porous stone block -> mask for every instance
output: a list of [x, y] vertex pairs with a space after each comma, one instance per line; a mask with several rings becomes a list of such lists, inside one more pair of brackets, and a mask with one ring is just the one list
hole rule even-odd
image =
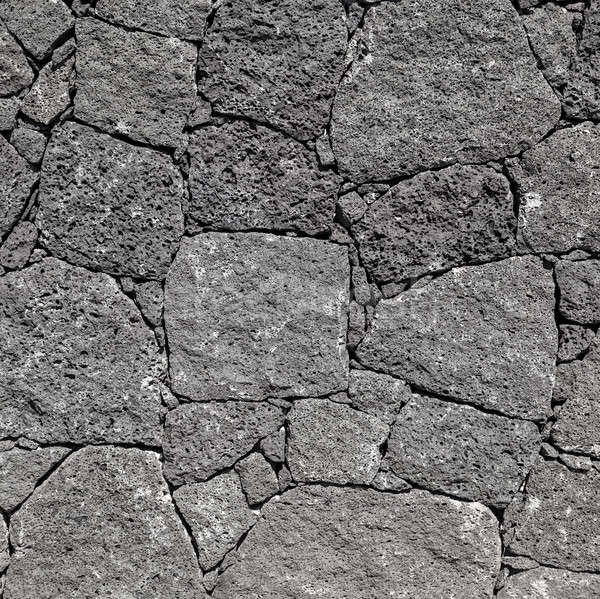
[[24, 267], [30, 257], [38, 238], [38, 231], [34, 224], [26, 221], [16, 225], [0, 248], [0, 265], [6, 268], [13, 269], [20, 269]]
[[239, 476], [243, 489], [249, 505], [254, 505], [262, 503], [279, 492], [279, 483], [276, 474], [271, 466], [260, 452], [253, 452], [248, 456], [239, 461], [234, 467]]
[[600, 260], [571, 261], [563, 260], [556, 265], [556, 279], [560, 291], [559, 312], [568, 320], [582, 324], [600, 324]]
[[559, 348], [557, 358], [558, 362], [569, 362], [574, 360], [581, 356], [589, 347], [596, 334], [592, 329], [576, 325], [559, 325]]
[[498, 594], [498, 599], [566, 599], [593, 599], [600, 595], [600, 576], [596, 574], [582, 573], [576, 573], [565, 570], [541, 567], [511, 576]]

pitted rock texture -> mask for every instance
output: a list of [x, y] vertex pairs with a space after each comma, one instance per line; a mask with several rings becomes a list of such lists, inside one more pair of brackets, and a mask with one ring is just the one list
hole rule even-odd
[[8, 571], [5, 594], [6, 599], [49, 599], [59, 597], [85, 598], [95, 596], [113, 596], [197, 599], [205, 596], [192, 545], [176, 513], [166, 484], [162, 478], [158, 455], [153, 452], [112, 447], [88, 447], [72, 454], [34, 493], [30, 501], [17, 512], [11, 521], [11, 540], [15, 551]]
[[559, 309], [562, 316], [571, 321], [582, 324], [600, 324], [600, 260], [570, 261], [565, 260], [558, 263], [556, 267], [556, 277], [560, 293]]
[[184, 193], [182, 176], [169, 157], [159, 152], [135, 146], [75, 123], [67, 123], [55, 131], [47, 149], [42, 171], [39, 200], [40, 206], [36, 222], [41, 231], [41, 242], [55, 256], [77, 265], [112, 274], [157, 279], [165, 278], [185, 227], [181, 204]]
[[256, 505], [262, 503], [275, 495], [279, 492], [279, 483], [275, 472], [271, 466], [260, 452], [254, 452], [240, 461], [235, 465], [235, 469], [240, 478], [243, 490], [250, 505]]
[[288, 397], [326, 394], [345, 389], [347, 385], [348, 356], [345, 347], [349, 277], [349, 264], [346, 248], [317, 240], [279, 237], [252, 233], [241, 235], [212, 233], [184, 239], [166, 281], [165, 296], [165, 322], [171, 352], [170, 371], [174, 390], [194, 400], [233, 398], [257, 400], [269, 396]]
[[560, 335], [559, 342], [559, 349], [557, 357], [557, 362], [570, 362], [582, 356], [588, 349], [592, 341], [595, 337], [595, 333], [592, 329], [577, 325], [567, 325], [559, 325], [559, 331]]
[[508, 415], [540, 420], [549, 415], [557, 348], [557, 333], [554, 318], [554, 285], [551, 271], [545, 269], [540, 259], [533, 257], [519, 257], [479, 266], [456, 268], [422, 287], [408, 290], [389, 300], [383, 300], [377, 305], [375, 318], [366, 337], [357, 350], [358, 359], [365, 366], [399, 376], [422, 390], [454, 398]]
[[567, 597], [571, 599], [592, 599], [600, 594], [600, 576], [596, 574], [576, 573], [564, 570], [542, 567], [525, 572], [521, 572], [510, 578], [506, 585], [498, 594], [499, 599], [563, 599]]
[[294, 599], [310, 596], [366, 598], [386, 596], [427, 597], [433, 599], [447, 598], [449, 590], [458, 599], [491, 598], [501, 555], [496, 520], [488, 509], [477, 503], [462, 503], [419, 491], [399, 495], [382, 493], [367, 489], [308, 486], [289, 491], [277, 501], [270, 502], [263, 510], [261, 519], [248, 534], [238, 550], [238, 562], [225, 571], [219, 579], [213, 595], [217, 599], [249, 599], [260, 595], [263, 599], [287, 598]]
[[21, 48], [4, 25], [0, 23], [0, 95], [5, 96], [15, 94], [28, 87], [32, 82], [34, 78], [34, 74], [27, 61], [26, 57]]
[[19, 223], [14, 227], [5, 241], [0, 248], [0, 264], [4, 267], [10, 269], [20, 269], [25, 266], [30, 257], [38, 238], [38, 231], [34, 224], [28, 221]]
[[349, 68], [342, 81], [334, 102], [331, 128], [333, 149], [341, 173], [356, 182], [383, 180], [458, 163], [480, 163], [518, 153], [540, 141], [560, 119], [560, 103], [536, 66], [520, 19], [509, 0], [470, 0], [466, 2], [420, 0], [411, 3], [383, 2], [369, 9], [357, 40], [349, 49]]

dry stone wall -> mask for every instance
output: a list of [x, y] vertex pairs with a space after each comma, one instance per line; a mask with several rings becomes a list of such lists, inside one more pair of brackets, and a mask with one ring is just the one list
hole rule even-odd
[[600, 597], [600, 149], [600, 0], [304, 0], [0, 0], [0, 599], [305, 599], [316, 596], [328, 599], [591, 599]]

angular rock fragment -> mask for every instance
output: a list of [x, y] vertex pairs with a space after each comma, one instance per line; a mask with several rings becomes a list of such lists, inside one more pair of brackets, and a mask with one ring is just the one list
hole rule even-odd
[[41, 131], [24, 126], [20, 126], [12, 131], [10, 139], [11, 144], [17, 149], [18, 153], [30, 163], [37, 165], [41, 163], [45, 150], [47, 142], [47, 137]]
[[[34, 78], [34, 74], [21, 48], [11, 35], [4, 25], [0, 22], [0, 95], [5, 96], [15, 95], [30, 85]], [[0, 9], [4, 6], [0, 4]]]
[[579, 358], [588, 348], [595, 336], [594, 330], [588, 328], [576, 325], [559, 325], [560, 336], [559, 341], [559, 348], [557, 358], [557, 362], [569, 362]]
[[188, 212], [188, 231], [197, 231], [203, 224], [230, 230], [260, 228], [274, 230], [296, 230], [312, 235], [327, 232], [334, 219], [335, 195], [340, 179], [333, 172], [323, 170], [318, 166], [315, 156], [297, 141], [259, 125], [251, 125], [243, 121], [236, 121], [217, 127], [200, 128], [191, 137], [190, 153], [191, 157], [190, 178], [191, 198]]
[[296, 401], [288, 417], [289, 435], [287, 446], [287, 461], [294, 480], [301, 482], [326, 482], [340, 484], [370, 484], [376, 474], [381, 460], [380, 448], [389, 435], [389, 427], [377, 418], [346, 406], [322, 399], [305, 399]]
[[44, 158], [39, 196], [40, 206], [36, 222], [41, 231], [41, 243], [56, 256], [77, 265], [113, 274], [160, 279], [165, 277], [184, 231], [181, 204], [183, 197], [183, 182], [181, 174], [167, 155], [118, 140], [77, 123], [68, 122], [54, 132]]
[[220, 402], [198, 403], [182, 405], [168, 413], [166, 418], [163, 448], [165, 459], [165, 476], [172, 484], [177, 485], [204, 481], [214, 474], [233, 465], [239, 459], [250, 452], [256, 443], [281, 427], [285, 418], [281, 409], [265, 402], [231, 402]]
[[46, 448], [39, 448], [32, 451], [15, 448], [0, 453], [0, 508], [5, 512], [11, 512], [21, 504], [32, 492], [42, 477], [72, 450], [64, 447], [48, 447]]
[[514, 252], [516, 223], [513, 207], [513, 199], [507, 179], [490, 168], [454, 166], [440, 171], [422, 173], [391, 188], [389, 192], [370, 205], [363, 218], [352, 226], [352, 231], [360, 246], [361, 258], [371, 277], [381, 284], [423, 275], [428, 272], [506, 257]]
[[76, 25], [77, 49], [75, 112], [77, 117], [110, 133], [120, 133], [134, 140], [152, 145], [175, 147], [185, 143], [183, 131], [188, 115], [194, 106], [196, 94], [195, 71], [197, 50], [192, 44], [174, 39], [117, 28], [95, 19], [85, 18], [78, 20]]
[[140, 443], [160, 446], [162, 409], [160, 399], [159, 378], [164, 376], [165, 360], [159, 353], [151, 331], [143, 324], [134, 303], [124, 296], [110, 277], [68, 265], [53, 258], [47, 258], [22, 271], [10, 272], [0, 279], [0, 437], [28, 437], [42, 443]]
[[29, 259], [37, 241], [38, 235], [38, 231], [34, 224], [30, 222], [21, 222], [16, 225], [0, 248], [0, 265], [6, 268], [13, 269], [20, 269], [24, 267]]
[[285, 459], [285, 452], [286, 432], [284, 426], [277, 431], [273, 433], [261, 441], [260, 448], [265, 457], [273, 462], [282, 463]]
[[59, 597], [152, 597], [164, 599], [199, 599], [205, 595], [193, 547], [175, 510], [167, 487], [161, 475], [161, 465], [157, 453], [138, 450], [105, 446], [85, 448], [74, 453], [37, 489], [26, 503], [11, 519], [11, 541], [15, 549], [7, 576], [5, 599], [47, 599]]
[[399, 477], [427, 489], [444, 493], [498, 507], [506, 506], [517, 492], [534, 464], [539, 452], [541, 441], [537, 427], [534, 423], [481, 412], [471, 407], [415, 395], [401, 411], [393, 427], [382, 469], [390, 469]]
[[533, 570], [520, 573], [510, 577], [502, 590], [498, 594], [498, 599], [566, 599], [593, 599], [600, 596], [600, 574], [576, 573], [565, 570], [541, 567]]
[[[9, 542], [9, 538], [8, 529], [4, 517], [0, 515], [0, 572], [4, 572], [10, 563]], [[0, 585], [0, 591], [3, 590], [4, 585], [2, 582]]]
[[168, 0], [159, 3], [147, 2], [143, 0], [98, 0], [95, 9], [98, 16], [114, 24], [133, 28], [178, 38], [200, 41], [204, 35], [204, 31], [207, 26], [206, 20], [212, 9], [212, 0]]
[[346, 248], [322, 241], [251, 233], [240, 235], [209, 233], [182, 240], [181, 247], [167, 278], [165, 290], [165, 322], [169, 340], [171, 377], [174, 391], [193, 399], [237, 398], [258, 400], [269, 396], [286, 397], [327, 394], [347, 388], [348, 357], [345, 346], [346, 338], [349, 267]]
[[[19, 111], [21, 104], [21, 100], [17, 95], [12, 97], [4, 98], [0, 98], [0, 131], [8, 131], [13, 129], [16, 125], [16, 116]], [[0, 63], [0, 73], [2, 73], [2, 68], [6, 72], [6, 68]], [[0, 38], [1, 40], [1, 33]]]
[[237, 599], [261, 596], [265, 599], [317, 596], [334, 598], [368, 599], [387, 596], [447, 599], [450, 588], [455, 599], [491, 598], [496, 575], [500, 565], [500, 545], [497, 522], [489, 510], [480, 504], [467, 504], [419, 491], [403, 494], [388, 494], [366, 489], [307, 486], [288, 491], [280, 500], [270, 502], [263, 508], [260, 520], [248, 534], [238, 550], [237, 561], [220, 576], [213, 595], [217, 599]]
[[371, 328], [357, 352], [360, 363], [370, 368], [396, 375], [422, 390], [467, 402], [508, 415], [541, 420], [549, 414], [557, 346], [557, 334], [554, 319], [554, 285], [551, 271], [545, 270], [541, 260], [535, 257], [519, 257], [478, 266], [457, 268], [418, 289], [413, 288], [391, 299], [379, 302]]
[[258, 520], [258, 514], [249, 508], [237, 474], [230, 470], [213, 478], [206, 482], [186, 485], [176, 490], [173, 496], [179, 510], [192, 531], [198, 550], [198, 561], [201, 568], [205, 571], [216, 566], [229, 550], [233, 549], [238, 541]]
[[366, 332], [366, 317], [365, 308], [353, 301], [349, 303], [348, 312], [347, 348], [354, 351], [364, 337]]
[[508, 0], [451, 0], [419, 0], [415, 2], [384, 2], [369, 9], [356, 44], [352, 44], [347, 61], [351, 64], [341, 83], [333, 105], [331, 138], [340, 173], [355, 182], [382, 180], [458, 163], [480, 163], [518, 153], [538, 142], [559, 121], [560, 103], [537, 68], [518, 14]]
[[518, 195], [520, 202], [518, 240], [522, 248], [528, 251], [553, 253], [581, 249], [595, 252], [600, 250], [600, 231], [596, 225], [600, 217], [600, 204], [596, 201], [600, 190], [600, 180], [596, 175], [597, 165], [600, 161], [600, 128], [590, 123], [583, 123], [576, 126], [558, 130], [535, 147], [524, 153], [523, 157], [512, 164], [510, 170], [518, 186]]
[[162, 283], [155, 281], [133, 283], [135, 300], [139, 306], [144, 316], [152, 326], [157, 327], [162, 325], [162, 318], [164, 298]]
[[202, 92], [218, 112], [239, 115], [272, 125], [301, 140], [313, 139], [320, 135], [329, 121], [331, 104], [343, 70], [347, 39], [343, 8], [339, 2], [323, 2], [319, 0], [305, 0], [300, 11], [296, 0], [269, 0], [259, 3], [249, 0], [222, 3], [200, 49], [199, 66], [202, 77], [199, 84]]
[[275, 495], [279, 492], [279, 485], [277, 477], [272, 467], [259, 452], [253, 452], [247, 457], [241, 460], [235, 465], [235, 469], [239, 476], [243, 490], [250, 505], [254, 505], [262, 503]]
[[560, 292], [559, 311], [566, 319], [582, 324], [600, 324], [600, 260], [587, 260], [585, 261], [560, 261], [556, 266], [556, 278]]

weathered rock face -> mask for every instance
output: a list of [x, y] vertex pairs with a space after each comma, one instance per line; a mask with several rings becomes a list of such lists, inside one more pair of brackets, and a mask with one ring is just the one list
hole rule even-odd
[[569, 320], [583, 324], [600, 324], [600, 260], [574, 261], [563, 260], [556, 265], [556, 277], [560, 292], [559, 310], [563, 316]]
[[34, 224], [30, 222], [21, 222], [15, 226], [0, 249], [0, 265], [12, 269], [19, 269], [24, 267], [30, 256], [38, 237], [38, 231]]
[[187, 118], [193, 107], [196, 95], [195, 77], [196, 49], [192, 44], [174, 39], [117, 28], [95, 19], [78, 19], [76, 26], [77, 46], [75, 114], [78, 118], [109, 133], [120, 133], [134, 140], [156, 146], [176, 147], [185, 141], [183, 131]]
[[593, 574], [575, 573], [564, 570], [541, 567], [530, 571], [520, 573], [510, 577], [506, 585], [498, 594], [499, 599], [563, 599], [567, 597], [571, 599], [593, 599], [600, 594], [600, 576]]
[[284, 419], [283, 410], [266, 402], [239, 402], [231, 401], [188, 404], [180, 406], [167, 414], [163, 447], [165, 459], [165, 476], [174, 485], [204, 481], [214, 474], [231, 466], [250, 451], [260, 440], [282, 427]]
[[30, 164], [38, 165], [41, 163], [47, 143], [47, 138], [45, 134], [35, 129], [25, 126], [19, 126], [12, 131], [10, 138], [10, 142], [20, 155], [26, 159]]
[[245, 496], [246, 496], [249, 505], [256, 505], [262, 503], [279, 492], [279, 484], [276, 473], [260, 452], [254, 452], [237, 463], [235, 469], [239, 476]]
[[315, 155], [293, 139], [261, 126], [254, 126], [242, 121], [236, 121], [217, 127], [207, 127], [197, 130], [191, 137], [191, 158], [190, 179], [191, 197], [188, 213], [188, 230], [197, 231], [203, 224], [230, 230], [261, 228], [275, 230], [296, 230], [312, 235], [327, 232], [333, 221], [335, 205], [335, 194], [340, 181], [336, 175], [319, 167]]
[[4, 25], [0, 22], [0, 94], [6, 96], [18, 93], [30, 85], [34, 78], [34, 75], [21, 48], [11, 35]]
[[250, 532], [239, 548], [237, 562], [222, 574], [212, 595], [217, 599], [248, 599], [259, 595], [265, 599], [285, 598], [296, 599], [310, 595], [363, 599], [386, 596], [427, 597], [433, 599], [447, 598], [449, 592], [458, 599], [492, 597], [494, 581], [500, 560], [500, 545], [495, 517], [481, 504], [467, 504], [419, 492], [397, 495], [363, 489], [310, 486], [293, 489], [263, 508], [261, 519]]
[[5, 594], [6, 599], [52, 599], [58, 597], [84, 598], [93, 596], [138, 597], [147, 596], [165, 599], [197, 599], [205, 596], [192, 545], [175, 511], [167, 486], [161, 476], [161, 467], [157, 453], [112, 447], [88, 447], [73, 454], [36, 490], [31, 498], [11, 519], [11, 541], [15, 550], [8, 573]]
[[576, 359], [582, 355], [589, 347], [596, 334], [592, 329], [576, 325], [560, 325], [559, 330], [560, 334], [558, 355], [557, 356], [558, 362], [568, 362]]
[[46, 443], [96, 443], [100, 442], [160, 444], [162, 412], [158, 379], [164, 376], [165, 360], [159, 353], [151, 332], [142, 322], [135, 304], [121, 293], [116, 283], [106, 275], [92, 272], [49, 258], [22, 271], [15, 271], [0, 278], [0, 437], [24, 436]]
[[391, 470], [398, 476], [424, 488], [495, 506], [506, 506], [522, 485], [539, 452], [541, 441], [537, 427], [534, 423], [483, 413], [471, 407], [414, 395], [412, 400], [401, 410], [392, 429], [387, 452], [382, 469]]
[[288, 133], [299, 140], [313, 139], [321, 135], [329, 120], [332, 101], [344, 67], [344, 55], [347, 43], [347, 33], [342, 5], [337, 1], [307, 0], [300, 10], [296, 0], [267, 0], [257, 3], [252, 0], [238, 0], [234, 2], [224, 2], [218, 9], [213, 23], [200, 50], [199, 65], [201, 75], [200, 90], [219, 112], [240, 115], [269, 124]]
[[511, 173], [518, 185], [520, 203], [518, 240], [524, 250], [536, 252], [564, 252], [574, 249], [600, 251], [600, 233], [595, 225], [600, 217], [600, 209], [596, 200], [600, 187], [600, 181], [596, 172], [596, 166], [600, 160], [600, 129], [590, 123], [583, 123], [574, 127], [559, 130], [530, 150], [524, 153], [523, 157], [512, 164]]
[[454, 166], [440, 171], [423, 173], [396, 185], [390, 191], [370, 205], [365, 214], [351, 229], [359, 243], [361, 257], [372, 278], [379, 283], [398, 281], [454, 266], [487, 261], [508, 256], [514, 252], [516, 220], [513, 210], [513, 199], [507, 179], [490, 168]]
[[369, 9], [356, 45], [352, 46], [347, 60], [352, 62], [335, 98], [331, 131], [332, 146], [341, 173], [356, 182], [382, 180], [458, 163], [480, 163], [518, 153], [538, 142], [559, 121], [560, 103], [537, 68], [518, 15], [508, 0], [430, 1], [420, 0], [412, 3], [384, 2]]
[[39, 198], [40, 208], [36, 222], [42, 232], [41, 241], [55, 256], [77, 265], [118, 275], [160, 279], [165, 277], [184, 230], [183, 214], [181, 207], [184, 192], [181, 174], [169, 157], [161, 153], [129, 144], [76, 123], [67, 123], [55, 131], [47, 149], [43, 164]]
[[[4, 518], [0, 516], [0, 570], [3, 571], [6, 569], [10, 562], [9, 546], [8, 537], [8, 530]], [[0, 590], [2, 590], [4, 586], [3, 582], [0, 586]]]
[[533, 257], [519, 257], [480, 266], [457, 268], [422, 287], [405, 292], [392, 299], [379, 302], [370, 331], [356, 351], [360, 362], [366, 366], [398, 376], [422, 390], [454, 398], [508, 415], [540, 420], [548, 415], [554, 378], [554, 369], [557, 347], [557, 333], [554, 321], [554, 287], [551, 270], [545, 270], [540, 259]]
[[170, 371], [174, 390], [194, 400], [223, 398], [258, 399], [270, 396], [297, 396], [320, 395], [345, 389], [347, 385], [348, 356], [345, 349], [349, 279], [349, 264], [345, 248], [327, 242], [252, 233], [241, 235], [211, 233], [184, 240], [167, 278], [165, 292], [165, 320], [170, 350]]

